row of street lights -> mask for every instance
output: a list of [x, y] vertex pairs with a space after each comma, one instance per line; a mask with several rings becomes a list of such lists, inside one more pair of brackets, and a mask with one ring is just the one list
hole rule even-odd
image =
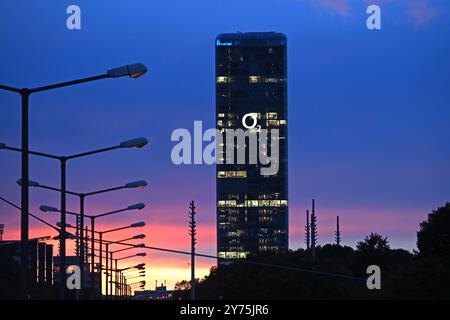
[[[139, 265], [121, 269], [118, 269], [118, 261], [134, 257], [142, 257], [146, 256], [146, 253], [139, 253], [119, 258], [113, 259], [113, 254], [137, 248], [144, 248], [146, 247], [144, 243], [137, 244], [135, 245], [122, 242], [127, 240], [142, 239], [146, 238], [144, 234], [139, 234], [132, 237], [120, 240], [114, 240], [114, 241], [103, 239], [103, 243], [127, 245], [125, 248], [120, 249], [110, 252], [111, 266], [107, 268], [103, 267], [103, 262], [101, 259], [97, 266], [100, 276], [101, 276], [103, 270], [117, 273], [116, 274], [116, 281], [110, 281], [110, 295], [112, 295], [112, 283], [114, 283], [116, 288], [115, 297], [123, 297], [131, 294], [130, 289], [126, 282], [129, 280], [129, 274], [125, 276], [125, 272], [129, 271], [133, 272], [134, 268], [140, 272], [138, 276], [145, 277], [145, 269], [144, 264], [139, 264]], [[55, 226], [41, 218], [29, 212], [28, 215], [36, 219], [42, 223], [50, 227], [58, 232], [58, 236], [52, 238], [57, 241], [60, 237], [61, 231], [60, 227], [62, 222], [57, 222]], [[0, 196], [0, 200], [21, 211], [21, 208], [10, 201]], [[76, 236], [66, 231], [66, 239], [77, 239]], [[94, 250], [99, 252], [104, 251], [103, 246], [99, 246], [99, 248]], [[143, 226], [143, 223], [134, 223], [133, 227]], [[66, 228], [75, 228], [70, 225], [66, 223]], [[115, 269], [112, 268], [113, 260], [115, 261]], [[94, 239], [94, 242], [100, 242], [100, 239]], [[95, 259], [100, 256], [94, 254]], [[100, 286], [100, 296], [102, 293]], [[124, 289], [126, 286], [127, 290]], [[92, 276], [94, 276], [93, 272]]]
[[[20, 151], [21, 151], [21, 178], [22, 182], [27, 182], [21, 184], [21, 239], [20, 246], [21, 250], [20, 269], [20, 293], [21, 299], [28, 299], [29, 294], [28, 277], [28, 273], [29, 257], [28, 253], [29, 227], [29, 187], [28, 183], [29, 179], [29, 144], [29, 99], [31, 94], [79, 84], [108, 78], [129, 77], [135, 79], [141, 77], [147, 72], [147, 68], [140, 63], [109, 69], [106, 73], [98, 75], [70, 81], [34, 88], [18, 88], [0, 84], [0, 90], [4, 90], [20, 94], [21, 100], [21, 137], [22, 143]], [[66, 218], [65, 214], [66, 210], [66, 165], [68, 160], [120, 148], [141, 147], [148, 142], [144, 139], [125, 141], [118, 146], [79, 154], [67, 157], [63, 156], [58, 157], [46, 154], [35, 154], [55, 159], [60, 161], [61, 177], [61, 183], [60, 187], [61, 193], [61, 221], [62, 223], [60, 236], [61, 266], [65, 268], [65, 244], [66, 236], [65, 223]], [[66, 276], [64, 272], [60, 272], [60, 295], [63, 300], [65, 296], [65, 290], [64, 285]], [[81, 233], [81, 243], [83, 236], [83, 229], [80, 225]], [[3, 143], [0, 147], [7, 148]], [[79, 255], [83, 258], [83, 253]]]
[[[66, 265], [66, 238], [65, 234], [66, 224], [66, 194], [79, 196], [80, 200], [80, 211], [79, 218], [80, 224], [79, 229], [84, 231], [84, 203], [86, 197], [103, 193], [129, 188], [144, 188], [148, 183], [142, 180], [129, 183], [122, 186], [86, 193], [79, 193], [67, 191], [66, 186], [66, 162], [69, 160], [91, 155], [105, 152], [123, 148], [142, 148], [148, 144], [148, 140], [144, 138], [139, 138], [124, 141], [114, 146], [81, 153], [68, 156], [58, 156], [46, 153], [33, 151], [29, 150], [29, 154], [47, 158], [59, 160], [61, 165], [61, 187], [58, 188], [41, 185], [37, 182], [30, 180], [25, 184], [29, 187], [39, 187], [50, 190], [59, 192], [61, 195], [61, 210], [54, 209], [61, 213], [60, 223], [61, 221], [61, 236], [59, 237], [60, 247], [60, 265], [64, 268]], [[84, 232], [80, 232], [79, 244], [83, 244], [80, 247], [79, 259], [80, 275], [81, 283], [84, 283]], [[94, 228], [95, 218], [101, 217], [129, 210], [141, 210], [146, 206], [140, 203], [133, 206], [129, 206], [128, 208], [102, 214], [91, 218], [91, 226], [93, 232]], [[0, 143], [0, 149], [24, 153], [23, 150], [19, 148], [9, 146], [4, 143]], [[63, 284], [67, 281], [65, 272], [60, 272], [60, 283]], [[60, 287], [60, 298], [63, 300], [65, 296], [65, 288], [62, 284]], [[23, 187], [23, 179], [18, 179], [18, 184]], [[53, 207], [43, 206], [48, 211], [52, 211]]]

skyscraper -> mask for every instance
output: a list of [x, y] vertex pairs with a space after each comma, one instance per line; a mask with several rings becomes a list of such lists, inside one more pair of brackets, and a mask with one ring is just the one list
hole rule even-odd
[[[224, 258], [244, 258], [251, 254], [262, 252], [282, 252], [288, 250], [288, 183], [287, 148], [287, 39], [284, 34], [271, 32], [221, 34], [216, 37], [216, 126], [224, 136], [227, 129], [253, 130], [259, 132], [267, 130], [271, 133], [278, 130], [279, 157], [276, 159], [278, 171], [274, 174], [262, 174], [263, 164], [249, 162], [250, 138], [246, 138], [244, 146], [247, 162], [243, 164], [231, 164], [226, 161], [220, 162], [216, 165], [217, 217], [217, 246], [218, 256]], [[235, 139], [223, 139], [224, 150], [231, 144], [236, 151], [239, 147]], [[269, 139], [267, 149], [272, 153], [273, 140]], [[262, 147], [265, 143], [259, 143], [258, 148]]]

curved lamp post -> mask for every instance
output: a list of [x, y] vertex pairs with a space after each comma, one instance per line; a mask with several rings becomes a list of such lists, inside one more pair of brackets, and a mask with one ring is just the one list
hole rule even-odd
[[[0, 84], [0, 90], [8, 91], [19, 94], [21, 98], [21, 136], [22, 142], [21, 175], [23, 181], [29, 181], [29, 98], [31, 94], [50, 90], [108, 78], [114, 78], [127, 76], [135, 79], [141, 77], [147, 72], [147, 68], [142, 63], [137, 63], [108, 70], [103, 74], [55, 84], [33, 88], [18, 88]], [[29, 221], [28, 217], [29, 207], [29, 190], [27, 184], [23, 184], [21, 190], [21, 241], [20, 245], [21, 249], [20, 280], [20, 296], [23, 300], [28, 299], [29, 290], [27, 278], [28, 276], [28, 255]], [[61, 285], [60, 293], [63, 300], [64, 298], [64, 286]], [[61, 239], [63, 243], [65, 238], [64, 233]], [[63, 275], [62, 279], [66, 279]]]
[[[84, 286], [84, 275], [85, 267], [84, 269], [85, 245], [84, 230], [85, 204], [85, 198], [92, 196], [106, 193], [124, 189], [142, 189], [147, 186], [147, 182], [144, 180], [139, 180], [137, 181], [130, 182], [120, 186], [110, 188], [102, 189], [95, 191], [84, 193], [80, 193], [66, 190], [67, 194], [76, 196], [79, 198], [80, 206], [80, 220], [80, 224], [77, 223], [77, 230], [76, 234], [80, 234], [79, 247], [79, 252], [80, 262], [79, 260], [81, 282]], [[53, 187], [41, 184], [35, 181], [29, 180], [28, 185], [29, 187], [40, 188], [44, 189], [58, 192], [62, 192], [63, 190]], [[94, 261], [92, 258], [91, 269], [92, 274], [94, 271]], [[17, 183], [18, 185], [22, 185], [22, 180], [18, 178]], [[142, 140], [139, 145], [143, 145], [144, 141]], [[129, 142], [123, 143], [121, 144], [129, 144]], [[139, 146], [136, 143], [135, 146]], [[92, 228], [92, 222], [91, 225]]]

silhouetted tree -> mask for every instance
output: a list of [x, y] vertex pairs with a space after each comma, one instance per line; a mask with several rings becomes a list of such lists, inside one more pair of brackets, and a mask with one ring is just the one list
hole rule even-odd
[[387, 237], [384, 238], [380, 235], [376, 233], [371, 233], [371, 234], [365, 237], [363, 241], [357, 243], [357, 251], [361, 253], [370, 253], [377, 252], [384, 253], [391, 249], [388, 243]]
[[[197, 286], [198, 299], [372, 299], [450, 299], [450, 206], [448, 202], [445, 206], [434, 211], [428, 216], [428, 220], [421, 223], [417, 241], [419, 253], [415, 255], [403, 249], [391, 249], [387, 238], [375, 233], [371, 233], [358, 243], [355, 250], [350, 247], [329, 244], [316, 247], [317, 259], [313, 258], [308, 252], [302, 249], [285, 253], [270, 253], [248, 256], [249, 260], [256, 262], [341, 274], [357, 277], [367, 278], [366, 270], [369, 265], [377, 265], [381, 268], [382, 282], [382, 290], [368, 290], [364, 281], [346, 279], [330, 276], [245, 263], [235, 262], [211, 268], [210, 274], [200, 281]], [[175, 297], [181, 299], [189, 299], [189, 281], [181, 281], [176, 287]]]
[[441, 259], [442, 261], [450, 264], [450, 203], [446, 203], [445, 207], [441, 207], [429, 214], [427, 220], [420, 223], [420, 229], [417, 233], [417, 246], [421, 257], [428, 258], [432, 257], [436, 259]]

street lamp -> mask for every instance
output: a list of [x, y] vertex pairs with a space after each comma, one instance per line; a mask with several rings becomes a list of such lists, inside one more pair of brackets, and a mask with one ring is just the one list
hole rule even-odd
[[[79, 255], [80, 259], [79, 263], [80, 267], [80, 280], [84, 287], [84, 255], [85, 257], [84, 248], [85, 242], [83, 229], [84, 225], [84, 218], [85, 198], [91, 196], [119, 190], [124, 189], [142, 189], [147, 186], [147, 182], [144, 180], [139, 180], [137, 181], [130, 182], [120, 186], [105, 189], [84, 193], [80, 193], [66, 190], [66, 193], [72, 195], [79, 197], [80, 203], [80, 226], [77, 222], [77, 234], [80, 234], [79, 246]], [[41, 188], [53, 191], [62, 192], [61, 189], [41, 184], [35, 181], [29, 180], [27, 184], [31, 187]], [[143, 140], [134, 143], [135, 146], [142, 146], [144, 142]], [[22, 185], [22, 180], [18, 178], [17, 183], [18, 185]], [[91, 272], [94, 273], [93, 259], [92, 261], [91, 268]], [[129, 142], [125, 143], [123, 142], [120, 144], [129, 144]]]
[[[91, 287], [94, 288], [94, 283], [95, 261], [94, 255], [95, 243], [95, 238], [94, 234], [95, 230], [95, 218], [103, 217], [123, 212], [137, 210], [141, 210], [145, 208], [145, 204], [141, 203], [136, 203], [125, 208], [104, 213], [96, 215], [85, 215], [83, 216], [91, 219], [91, 239], [92, 237], [91, 246], [91, 270], [92, 274], [91, 281]], [[39, 209], [44, 212], [62, 212], [62, 211], [52, 206], [42, 205]], [[66, 214], [73, 215], [77, 217], [80, 216], [80, 220], [82, 221], [80, 213], [68, 212], [66, 210]], [[101, 256], [100, 254], [100, 264], [101, 262]], [[85, 232], [80, 232], [83, 234]]]
[[[29, 98], [32, 93], [40, 92], [79, 84], [109, 78], [114, 78], [127, 76], [131, 78], [139, 78], [147, 72], [147, 68], [141, 63], [128, 65], [108, 70], [105, 74], [98, 75], [75, 80], [34, 88], [18, 88], [4, 85], [0, 85], [0, 90], [10, 91], [21, 95], [21, 138], [22, 142], [21, 175], [23, 181], [29, 181]], [[28, 216], [29, 208], [29, 190], [27, 184], [23, 184], [21, 190], [21, 239], [20, 246], [21, 250], [20, 279], [20, 295], [23, 300], [28, 299], [28, 283], [27, 279], [28, 273], [28, 256], [29, 220]], [[62, 297], [64, 297], [64, 292], [61, 288]], [[61, 237], [63, 243], [65, 238]]]
[[[34, 155], [56, 160], [60, 161], [61, 181], [60, 191], [61, 195], [61, 202], [60, 207], [61, 211], [62, 233], [60, 240], [60, 257], [61, 269], [65, 270], [66, 253], [65, 238], [64, 236], [65, 228], [64, 224], [66, 219], [66, 169], [67, 161], [104, 152], [125, 148], [141, 148], [148, 144], [148, 140], [143, 137], [124, 141], [114, 146], [66, 156], [60, 156], [27, 150], [28, 153]], [[66, 272], [60, 272], [60, 291], [61, 299], [64, 299], [65, 289], [64, 285], [66, 276]], [[4, 143], [0, 143], [0, 149], [4, 149], [24, 153], [23, 149], [8, 146]], [[21, 178], [20, 182], [22, 189], [25, 185], [27, 188], [27, 196], [28, 194], [28, 184], [22, 182], [25, 181], [30, 182], [27, 175], [27, 179]], [[84, 226], [84, 217], [80, 216], [80, 229], [83, 230]], [[81, 242], [83, 242], [83, 231], [82, 233]], [[84, 247], [83, 250], [81, 257], [84, 253]]]
[[[119, 277], [117, 273], [118, 265], [118, 261], [136, 257], [144, 257], [148, 254], [144, 253], [139, 253], [132, 255], [130, 255], [119, 258], [114, 259], [112, 255], [116, 252], [115, 251], [111, 251], [110, 253], [110, 257], [111, 265], [112, 266], [114, 260], [115, 264], [115, 270], [116, 268], [115, 275], [115, 280], [116, 296], [117, 294], [117, 282], [119, 281]], [[112, 296], [112, 285], [113, 283], [112, 278], [112, 274], [111, 276], [110, 287], [110, 292]], [[119, 242], [126, 241], [124, 240], [123, 240]], [[145, 269], [143, 272], [145, 273]]]
[[[145, 234], [140, 234], [132, 237], [120, 240], [114, 241], [103, 241], [106, 242], [106, 259], [110, 259], [111, 273], [107, 272], [106, 282], [106, 286], [108, 286], [108, 281], [109, 281], [109, 290], [110, 296], [112, 296], [113, 290], [113, 278], [112, 274], [113, 272], [112, 268], [113, 264], [113, 253], [115, 252], [109, 251], [109, 246], [113, 244], [119, 244], [126, 241], [131, 240], [139, 239], [143, 239], [146, 237]], [[138, 254], [127, 257], [129, 258], [137, 256], [146, 256], [146, 252], [142, 254]], [[115, 281], [119, 280], [118, 279], [117, 272], [118, 271], [114, 272], [115, 276]], [[117, 269], [117, 259], [115, 259], [115, 269]], [[108, 254], [109, 252], [109, 256], [108, 258]], [[108, 280], [108, 276], [110, 279]], [[121, 258], [124, 259], [126, 258]]]
[[[131, 228], [144, 227], [146, 222], [136, 222], [138, 223], [133, 223], [127, 226], [112, 229], [104, 231], [93, 231], [99, 234], [99, 256], [100, 282], [99, 287], [101, 293], [102, 287], [102, 270], [105, 269], [106, 271], [106, 297], [108, 294], [108, 286], [109, 262], [108, 251], [109, 253], [109, 245], [115, 243], [119, 243], [120, 241], [113, 242], [114, 241], [106, 241], [106, 251], [105, 249], [106, 255], [106, 268], [103, 268], [103, 234], [126, 229]], [[41, 206], [41, 209], [54, 212], [59, 210], [55, 209], [57, 208], [46, 206]], [[138, 268], [143, 268], [146, 264], [140, 264], [136, 266], [123, 269], [123, 270], [127, 270], [135, 267]], [[126, 240], [129, 240], [134, 238], [137, 239], [143, 238], [143, 234], [127, 239]], [[135, 247], [144, 247], [146, 244], [140, 244]], [[70, 228], [76, 228], [69, 225], [65, 225]], [[75, 214], [77, 213], [67, 212], [70, 214]], [[111, 262], [111, 270], [112, 268], [112, 260]], [[121, 241], [126, 241], [122, 240]]]
[[[100, 291], [102, 288], [102, 281], [103, 259], [102, 255], [103, 251], [103, 235], [107, 233], [113, 232], [130, 228], [144, 227], [145, 226], [145, 222], [138, 222], [136, 223], [130, 224], [129, 226], [121, 227], [108, 230], [104, 231], [96, 231], [99, 235], [99, 245], [100, 251], [99, 255], [100, 263]], [[106, 262], [106, 277], [105, 282], [106, 296], [108, 296], [108, 292], [109, 264], [109, 259], [108, 255], [109, 249], [109, 243], [106, 243], [106, 250], [105, 254]]]

